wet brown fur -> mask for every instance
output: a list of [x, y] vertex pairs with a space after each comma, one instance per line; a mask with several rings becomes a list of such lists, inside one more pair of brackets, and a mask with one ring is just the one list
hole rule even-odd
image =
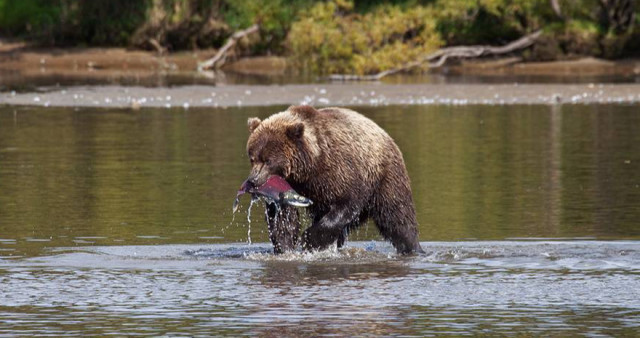
[[399, 253], [406, 254], [422, 250], [418, 241], [417, 224], [409, 180], [401, 152], [390, 136], [371, 120], [351, 110], [340, 108], [328, 108], [317, 110], [309, 106], [293, 106], [283, 112], [274, 115], [263, 121], [252, 117], [248, 122], [250, 134], [246, 149], [253, 164], [250, 179], [257, 185], [263, 183], [270, 174], [281, 175], [301, 194], [310, 198], [314, 203], [309, 209], [313, 224], [303, 233], [302, 242], [304, 249], [323, 249], [337, 241], [339, 246], [344, 242], [346, 233], [369, 218], [373, 219], [384, 238], [391, 241]]
[[280, 254], [285, 252], [294, 250], [298, 241], [298, 236], [300, 229], [300, 222], [297, 208], [292, 206], [286, 205], [278, 206], [272, 203], [266, 205], [266, 216], [269, 229], [269, 237], [273, 245], [275, 254]]

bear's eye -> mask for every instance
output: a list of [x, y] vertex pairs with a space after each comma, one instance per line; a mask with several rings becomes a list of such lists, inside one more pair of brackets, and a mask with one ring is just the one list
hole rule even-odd
[[265, 164], [269, 166], [270, 164], [271, 166], [271, 162], [272, 163], [270, 159], [267, 159], [265, 163]]

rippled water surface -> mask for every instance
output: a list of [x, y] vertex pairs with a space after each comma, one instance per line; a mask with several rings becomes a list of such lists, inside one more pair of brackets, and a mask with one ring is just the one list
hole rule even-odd
[[237, 335], [368, 335], [499, 334], [530, 333], [536, 335], [636, 335], [640, 327], [640, 115], [634, 105], [564, 106], [431, 106], [356, 108], [383, 126], [396, 140], [404, 154], [411, 179], [425, 255], [399, 258], [379, 237], [374, 226], [366, 226], [353, 234], [344, 250], [272, 256], [261, 209], [256, 205], [249, 225], [246, 213], [230, 214], [235, 191], [249, 171], [245, 151], [247, 116], [265, 117], [285, 107], [205, 109], [110, 110], [0, 107], [0, 336], [31, 335]]

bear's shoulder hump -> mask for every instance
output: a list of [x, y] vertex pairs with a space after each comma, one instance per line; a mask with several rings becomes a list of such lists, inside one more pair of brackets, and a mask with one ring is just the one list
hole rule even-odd
[[300, 105], [298, 106], [291, 106], [286, 110], [289, 112], [293, 115], [296, 115], [301, 118], [305, 119], [309, 119], [314, 117], [318, 112], [314, 107], [307, 105]]

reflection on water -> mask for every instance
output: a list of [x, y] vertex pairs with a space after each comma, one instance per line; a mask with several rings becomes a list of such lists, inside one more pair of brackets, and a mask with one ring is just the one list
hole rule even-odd
[[[37, 70], [29, 69], [27, 73], [19, 70], [8, 70], [0, 69], [0, 91], [32, 92], [60, 87], [109, 85], [155, 87], [166, 87], [196, 85], [209, 85], [213, 86], [220, 85], [243, 84], [276, 84], [309, 83], [319, 82], [321, 78], [306, 76], [294, 76], [290, 74], [274, 75], [247, 75], [239, 73], [217, 71], [213, 72], [181, 71], [164, 73], [151, 70], [90, 70], [50, 72], [42, 69]], [[615, 77], [611, 79], [601, 79], [605, 82], [633, 82], [627, 77]]]
[[[297, 74], [265, 75], [218, 71], [214, 72], [180, 71], [160, 72], [149, 70], [123, 70], [104, 69], [51, 71], [40, 67], [40, 69], [12, 70], [0, 69], [0, 91], [30, 92], [58, 87], [102, 85], [158, 87], [167, 87], [191, 85], [203, 85], [220, 86], [238, 84], [294, 84], [327, 83], [328, 79], [320, 76]], [[431, 83], [435, 84], [510, 83], [639, 83], [640, 77], [635, 73], [633, 64], [619, 66], [614, 72], [610, 66], [602, 74], [594, 73], [567, 74], [567, 69], [555, 75], [543, 74], [481, 74], [462, 74], [446, 73], [418, 74], [414, 75], [402, 74], [393, 75], [383, 78], [380, 82], [394, 84], [416, 84]]]
[[279, 257], [272, 256], [262, 212], [252, 214], [252, 246], [247, 246], [247, 214], [231, 215], [231, 205], [237, 189], [249, 171], [245, 150], [247, 116], [265, 117], [285, 107], [263, 107], [224, 109], [157, 109], [141, 110], [0, 108], [0, 335], [47, 333], [54, 335], [120, 334], [185, 335], [257, 334], [272, 335], [359, 335], [422, 335], [442, 333], [507, 334], [515, 330], [533, 333], [633, 335], [640, 325], [639, 283], [640, 195], [640, 117], [637, 106], [612, 105], [572, 106], [398, 106], [357, 108], [391, 133], [404, 153], [412, 183], [420, 227], [420, 239], [425, 242], [426, 256], [397, 258], [388, 244], [381, 242], [374, 227], [364, 227], [352, 235], [347, 250], [317, 254], [294, 253]]

